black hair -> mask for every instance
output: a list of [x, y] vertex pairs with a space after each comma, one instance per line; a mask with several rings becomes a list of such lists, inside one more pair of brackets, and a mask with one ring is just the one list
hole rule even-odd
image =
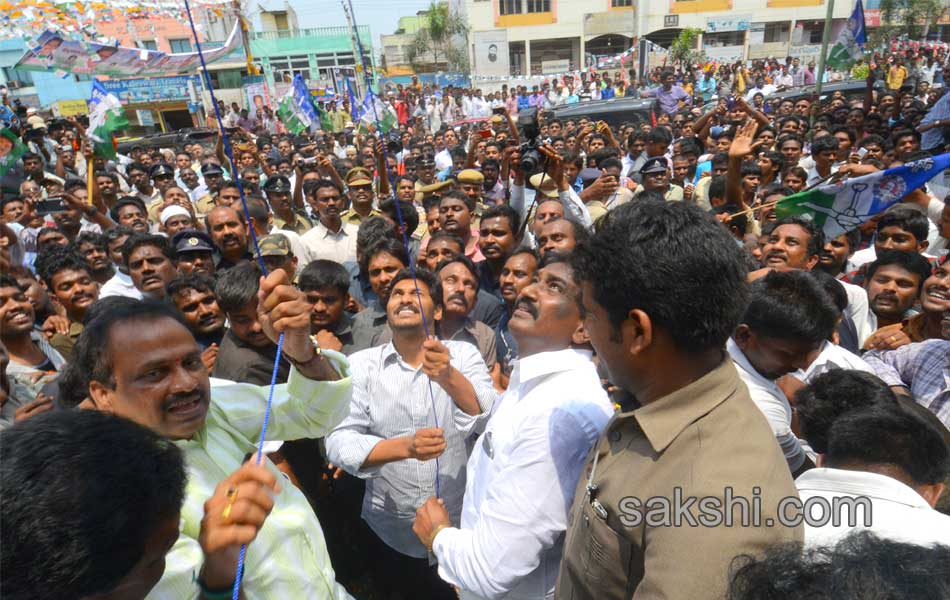
[[814, 269], [806, 272], [819, 283], [841, 313], [845, 312], [849, 302], [846, 290], [840, 281], [833, 276], [819, 269]]
[[435, 273], [437, 274], [442, 271], [442, 269], [451, 264], [456, 263], [462, 264], [471, 274], [475, 280], [476, 284], [476, 291], [480, 290], [480, 279], [478, 269], [472, 260], [463, 254], [459, 254], [452, 258], [443, 260], [436, 266]]
[[673, 139], [672, 133], [666, 127], [655, 127], [647, 134], [646, 143], [651, 144], [663, 144], [668, 147], [672, 143]]
[[259, 287], [259, 281], [262, 274], [260, 266], [255, 261], [244, 261], [221, 273], [215, 286], [215, 294], [217, 298], [219, 307], [226, 313], [240, 311], [257, 298]]
[[0, 482], [0, 501], [4, 508], [4, 525], [0, 533], [3, 549], [0, 564], [4, 574], [4, 598], [16, 599], [51, 600], [61, 598], [81, 598], [112, 591], [143, 557], [147, 540], [159, 532], [164, 520], [178, 518], [184, 498], [186, 475], [182, 453], [173, 443], [137, 423], [95, 410], [54, 411], [17, 423], [0, 435]]
[[63, 250], [44, 253], [42, 262], [38, 257], [36, 261], [36, 265], [37, 272], [44, 282], [47, 288], [52, 291], [54, 289], [53, 278], [57, 273], [67, 270], [85, 271], [89, 276], [90, 270], [88, 264], [82, 256], [70, 248], [61, 249]]
[[803, 271], [782, 272], [774, 271], [753, 283], [750, 301], [741, 322], [759, 337], [808, 342], [816, 345], [830, 338], [836, 327], [840, 313], [832, 300], [816, 280]]
[[153, 246], [159, 249], [164, 256], [174, 263], [177, 259], [176, 249], [172, 247], [167, 237], [163, 236], [144, 233], [133, 233], [123, 244], [122, 251], [123, 261], [127, 265], [131, 254], [138, 248], [142, 246]]
[[839, 148], [839, 142], [837, 138], [832, 135], [824, 135], [813, 139], [811, 147], [811, 155], [816, 156], [822, 152], [830, 150], [837, 152]]
[[928, 240], [929, 222], [927, 216], [917, 209], [907, 206], [898, 205], [889, 209], [882, 215], [877, 224], [877, 231], [879, 232], [886, 227], [898, 227], [914, 235], [918, 243]]
[[657, 327], [669, 332], [678, 351], [692, 354], [723, 346], [739, 321], [748, 297], [747, 269], [742, 255], [733, 237], [702, 209], [689, 203], [640, 200], [620, 206], [602, 218], [597, 232], [585, 244], [577, 246], [571, 258], [577, 281], [589, 281], [593, 289], [593, 300], [605, 308], [616, 333], [632, 308], [643, 310]]
[[403, 268], [394, 277], [389, 287], [389, 295], [385, 300], [383, 306], [388, 305], [389, 298], [398, 283], [404, 280], [410, 280], [414, 279], [418, 283], [422, 283], [426, 285], [435, 306], [439, 307], [443, 305], [443, 291], [440, 279], [430, 271], [426, 269], [420, 268], [415, 269], [414, 274], [412, 270], [408, 268]]
[[447, 239], [458, 244], [463, 254], [465, 249], [465, 244], [461, 237], [454, 233], [443, 230], [439, 230], [429, 236], [429, 245], [434, 241], [441, 239]]
[[[132, 229], [124, 225], [117, 225], [117, 226], [107, 230], [103, 235], [107, 245], [123, 237], [130, 236], [135, 233]], [[83, 237], [81, 233], [77, 241]]]
[[859, 143], [859, 147], [865, 147], [869, 145], [879, 145], [883, 150], [884, 139], [879, 135], [875, 134], [866, 135]]
[[778, 142], [778, 146], [779, 150], [787, 141], [795, 141], [799, 145], [799, 149], [804, 149], [804, 142], [803, 138], [799, 135], [795, 133], [786, 133], [779, 138]]
[[[271, 212], [268, 202], [262, 198], [249, 195], [246, 198], [247, 214], [258, 224], [266, 224]], [[244, 222], [244, 211], [236, 208], [231, 208], [240, 215], [242, 223]]]
[[854, 130], [845, 125], [835, 125], [831, 131], [832, 135], [840, 132], [844, 132], [849, 138], [851, 144], [854, 145], [856, 141], [856, 135]]
[[725, 199], [726, 195], [726, 176], [713, 176], [708, 187], [708, 198], [711, 199], [716, 198], [721, 199]]
[[102, 234], [90, 231], [86, 231], [80, 233], [73, 244], [78, 251], [82, 244], [89, 244], [102, 251], [107, 251], [107, 238]]
[[699, 144], [700, 143], [693, 138], [683, 138], [679, 141], [680, 149], [680, 154], [692, 154], [698, 157], [702, 153]]
[[320, 179], [307, 181], [303, 185], [303, 192], [305, 196], [314, 196], [319, 189], [326, 188], [333, 188], [342, 196], [344, 192], [338, 183], [331, 179], [320, 178]]
[[359, 264], [361, 273], [368, 274], [368, 267], [372, 258], [378, 254], [383, 253], [389, 254], [398, 260], [405, 266], [410, 265], [410, 258], [405, 247], [402, 242], [390, 236], [378, 239], [369, 245], [361, 255]]
[[866, 272], [866, 281], [870, 281], [879, 268], [890, 265], [894, 265], [899, 267], [912, 274], [917, 275], [919, 279], [918, 292], [927, 278], [932, 274], [933, 269], [929, 261], [917, 252], [897, 250], [882, 250], [877, 256], [877, 259], [868, 266]]
[[[356, 242], [358, 250], [363, 251], [377, 242], [384, 239], [396, 239], [392, 224], [384, 218], [379, 216], [373, 215], [363, 220], [360, 224], [357, 231], [357, 240]], [[412, 232], [407, 232], [410, 236]]]
[[614, 156], [607, 156], [596, 163], [598, 169], [605, 169], [612, 168], [623, 169], [622, 161]]
[[[535, 257], [538, 262], [537, 267], [537, 271], [550, 265], [555, 264], [565, 264], [572, 270], [572, 276], [576, 278], [573, 265], [571, 261], [570, 255], [562, 252], [552, 251], [539, 258], [536, 252], [532, 251], [525, 252]], [[575, 285], [578, 292], [573, 296], [580, 315], [582, 319], [587, 315], [583, 303], [580, 285], [579, 281], [575, 281]]]
[[897, 399], [888, 385], [873, 374], [857, 370], [833, 369], [815, 377], [795, 394], [795, 403], [801, 435], [815, 452], [823, 454], [827, 451], [828, 431], [834, 422], [842, 415], [851, 411], [864, 409], [877, 405], [898, 406]]
[[307, 264], [301, 272], [298, 278], [298, 287], [302, 292], [313, 291], [325, 288], [334, 288], [341, 294], [346, 294], [349, 290], [351, 276], [345, 267], [334, 261], [323, 259], [318, 259]]
[[744, 177], [752, 175], [757, 176], [763, 175], [761, 169], [757, 163], [752, 161], [745, 161], [741, 164], [740, 173], [741, 177], [745, 178]]
[[215, 294], [215, 282], [212, 277], [202, 274], [193, 274], [179, 277], [173, 280], [166, 285], [166, 293], [168, 298], [172, 298], [183, 291], [190, 290], [194, 290], [199, 292]]
[[947, 566], [950, 562], [950, 546], [942, 545], [925, 546], [877, 537], [868, 530], [859, 530], [843, 538], [835, 545], [821, 545], [804, 548], [801, 543], [792, 542], [770, 546], [761, 556], [742, 555], [733, 560], [731, 581], [728, 596], [730, 600], [826, 600], [868, 598], [895, 600], [916, 600], [922, 598], [950, 598], [950, 578]]
[[724, 152], [715, 153], [711, 159], [711, 167], [722, 166], [728, 166], [729, 162], [729, 158], [728, 153]]
[[470, 213], [474, 213], [476, 208], [476, 201], [459, 190], [452, 190], [442, 196], [439, 203], [447, 199], [455, 199], [464, 202]]
[[[804, 229], [809, 235], [809, 239], [807, 243], [806, 250], [808, 256], [820, 256], [825, 244], [825, 242], [823, 230], [818, 227], [813, 220], [800, 216], [795, 215], [786, 217], [775, 222], [775, 228], [784, 225], [796, 225]], [[770, 192], [766, 196], [770, 195], [777, 192]], [[790, 196], [791, 190], [788, 190]]]
[[831, 468], [862, 467], [870, 465], [889, 465], [896, 466], [918, 485], [942, 483], [950, 473], [950, 450], [943, 436], [930, 424], [917, 415], [897, 407], [876, 406], [860, 411], [856, 411], [840, 416], [831, 426], [828, 432], [828, 446], [825, 454], [826, 462]]
[[746, 214], [737, 214], [742, 212], [742, 208], [738, 205], [734, 204], [725, 204], [712, 209], [713, 214], [730, 214], [737, 213], [728, 220], [728, 222], [722, 223], [728, 228], [735, 228], [740, 237], [745, 237], [748, 227], [748, 219]]
[[[398, 203], [399, 211], [402, 217], [402, 221], [405, 225], [405, 232], [407, 236], [411, 236], [415, 232], [419, 225], [419, 215], [412, 203], [407, 201], [399, 200]], [[390, 218], [397, 225], [400, 223], [399, 214], [397, 214], [396, 203], [391, 197], [379, 203], [379, 210]]]
[[897, 142], [902, 138], [908, 136], [913, 136], [916, 142], [919, 144], [921, 140], [921, 134], [915, 130], [911, 129], [899, 129], [894, 131], [891, 137], [892, 143], [896, 146]]
[[767, 151], [762, 153], [762, 157], [766, 158], [768, 160], [776, 166], [778, 171], [780, 172], [784, 170], [785, 164], [784, 156], [780, 152], [774, 151]]
[[133, 205], [139, 208], [143, 215], [148, 215], [145, 204], [140, 198], [131, 196], [125, 196], [117, 199], [116, 203], [110, 208], [109, 213], [112, 220], [117, 223], [119, 222], [119, 210], [123, 207], [129, 205]]
[[[109, 297], [96, 301], [88, 310], [84, 320], [85, 327], [74, 346], [72, 358], [61, 377], [60, 390], [73, 390], [61, 399], [65, 406], [74, 407], [87, 395], [90, 382], [94, 381], [110, 388], [114, 388], [113, 357], [110, 351], [110, 333], [116, 325], [131, 321], [154, 322], [162, 318], [168, 318], [188, 329], [187, 325], [177, 309], [169, 304], [155, 300], [139, 300], [122, 297]], [[115, 349], [127, 348], [127, 340], [123, 340], [122, 344]]]
[[507, 219], [512, 232], [517, 237], [521, 225], [520, 215], [509, 204], [497, 204], [489, 207], [483, 211], [480, 222], [483, 223], [489, 219], [494, 218], [503, 218]]

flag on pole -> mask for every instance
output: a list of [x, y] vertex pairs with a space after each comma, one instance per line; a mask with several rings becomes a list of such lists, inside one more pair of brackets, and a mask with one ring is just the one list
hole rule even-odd
[[27, 150], [27, 148], [22, 142], [17, 134], [7, 127], [0, 130], [0, 177], [4, 176], [8, 170], [12, 167]]
[[374, 131], [376, 128], [384, 134], [388, 133], [397, 124], [397, 117], [392, 108], [382, 102], [372, 90], [368, 90], [362, 104], [362, 115], [360, 119], [360, 126], [367, 131]]
[[114, 133], [130, 126], [124, 108], [117, 97], [106, 90], [99, 80], [93, 80], [91, 99], [87, 102], [89, 117], [89, 127], [87, 131], [88, 136], [93, 145], [95, 154], [110, 159], [116, 159], [116, 148], [114, 142]]
[[352, 120], [355, 122], [359, 121], [362, 115], [361, 109], [357, 102], [355, 94], [349, 77], [346, 77], [345, 81], [347, 94], [351, 112]]
[[950, 153], [910, 162], [900, 166], [849, 179], [843, 182], [823, 185], [787, 197], [775, 204], [776, 216], [780, 219], [788, 216], [810, 214], [816, 224], [822, 228], [826, 237], [830, 239], [852, 230], [893, 205], [950, 167]]
[[841, 31], [835, 44], [830, 50], [826, 63], [829, 67], [841, 71], [849, 69], [859, 59], [863, 56], [863, 49], [867, 40], [862, 0], [857, 0], [851, 16]]
[[310, 98], [310, 94], [301, 75], [299, 73], [294, 76], [291, 86], [287, 92], [281, 99], [278, 105], [277, 114], [284, 126], [295, 136], [310, 128], [311, 124], [318, 119], [318, 114]]

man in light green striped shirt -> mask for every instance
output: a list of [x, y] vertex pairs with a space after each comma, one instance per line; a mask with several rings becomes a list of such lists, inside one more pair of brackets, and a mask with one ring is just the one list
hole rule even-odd
[[[73, 374], [82, 373], [75, 383], [88, 388], [88, 396], [97, 409], [117, 414], [149, 427], [177, 443], [184, 453], [188, 476], [185, 502], [181, 512], [180, 537], [167, 556], [165, 574], [147, 599], [229, 598], [240, 544], [222, 545], [199, 537], [205, 502], [213, 495], [216, 485], [237, 470], [254, 449], [260, 433], [269, 388], [243, 384], [211, 385], [196, 342], [173, 310], [156, 303], [129, 302], [117, 305], [88, 324], [77, 345]], [[286, 275], [279, 270], [262, 281], [257, 315], [266, 334], [276, 342], [280, 331], [285, 334], [283, 351], [293, 364], [287, 384], [276, 386], [267, 434], [268, 441], [325, 436], [348, 412], [351, 385], [348, 364], [342, 354], [317, 350], [309, 337], [309, 306], [301, 292], [287, 285]], [[242, 588], [244, 599], [341, 599], [350, 597], [336, 581], [319, 523], [303, 493], [284, 477], [265, 457], [266, 467], [285, 481], [274, 497], [274, 507], [248, 549]], [[237, 495], [233, 503], [234, 519], [251, 507]], [[229, 520], [215, 509], [207, 518]]]

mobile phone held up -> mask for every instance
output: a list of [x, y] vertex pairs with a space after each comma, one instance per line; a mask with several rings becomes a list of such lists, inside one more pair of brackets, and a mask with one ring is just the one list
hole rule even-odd
[[62, 196], [53, 196], [36, 203], [36, 213], [41, 216], [64, 212], [67, 210], [67, 206]]
[[493, 109], [492, 110], [492, 114], [500, 115], [504, 115], [505, 113], [505, 108], [503, 107], [497, 107]]

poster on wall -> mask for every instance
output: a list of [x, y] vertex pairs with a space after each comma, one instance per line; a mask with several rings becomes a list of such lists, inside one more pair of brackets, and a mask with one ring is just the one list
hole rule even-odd
[[481, 76], [497, 76], [502, 77], [510, 75], [509, 66], [507, 30], [491, 30], [473, 32], [474, 60], [474, 72]]
[[[45, 32], [38, 37], [34, 46], [21, 57], [14, 69], [30, 71], [51, 71], [87, 75], [103, 75], [113, 77], [120, 77], [193, 72], [201, 63], [197, 52], [178, 53], [174, 54], [129, 47], [114, 46], [75, 40], [66, 38], [60, 33], [51, 30]], [[204, 52], [205, 61], [209, 64], [228, 55], [242, 43], [236, 23], [227, 41], [223, 46]]]

